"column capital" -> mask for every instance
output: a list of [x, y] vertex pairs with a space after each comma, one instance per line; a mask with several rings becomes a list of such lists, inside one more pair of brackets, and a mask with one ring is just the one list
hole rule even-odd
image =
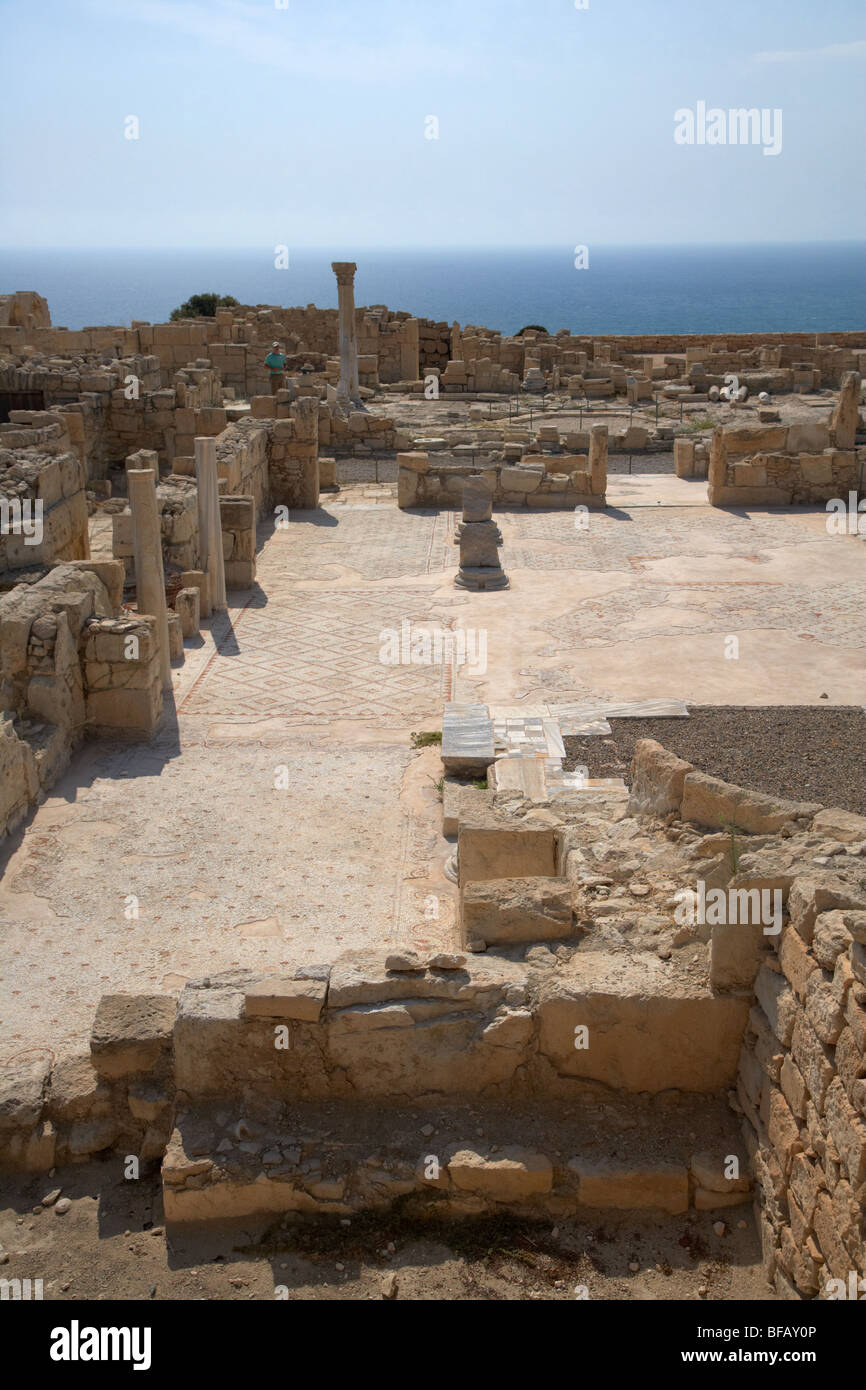
[[338, 285], [346, 285], [353, 286], [358, 264], [349, 262], [336, 262], [332, 264], [332, 268], [337, 278]]

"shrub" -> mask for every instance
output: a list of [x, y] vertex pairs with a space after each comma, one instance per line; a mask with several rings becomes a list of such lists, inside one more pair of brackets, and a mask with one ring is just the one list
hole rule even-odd
[[200, 293], [193, 296], [178, 308], [174, 309], [170, 316], [170, 321], [177, 321], [185, 318], [206, 317], [213, 318], [218, 308], [235, 307], [240, 302], [232, 296], [225, 296], [221, 297], [215, 293]]

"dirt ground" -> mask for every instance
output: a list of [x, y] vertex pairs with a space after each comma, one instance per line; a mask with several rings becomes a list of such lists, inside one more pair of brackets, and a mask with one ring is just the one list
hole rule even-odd
[[[749, 1206], [713, 1213], [607, 1219], [602, 1212], [592, 1221], [531, 1224], [507, 1219], [454, 1222], [438, 1227], [402, 1219], [397, 1208], [387, 1217], [355, 1217], [349, 1222], [302, 1221], [274, 1229], [254, 1246], [250, 1230], [166, 1244], [158, 1174], [127, 1182], [113, 1163], [83, 1165], [47, 1176], [4, 1182], [0, 1199], [0, 1278], [43, 1279], [44, 1300], [401, 1300], [425, 1301], [604, 1300], [777, 1301], [762, 1275], [759, 1247]], [[41, 1197], [59, 1187], [72, 1204], [62, 1215], [53, 1206], [34, 1212]], [[713, 1230], [723, 1220], [724, 1234]]]

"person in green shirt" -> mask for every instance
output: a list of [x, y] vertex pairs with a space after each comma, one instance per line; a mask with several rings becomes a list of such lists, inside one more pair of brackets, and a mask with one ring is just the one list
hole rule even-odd
[[268, 369], [270, 374], [270, 386], [272, 395], [282, 388], [284, 381], [284, 372], [286, 364], [286, 357], [281, 353], [279, 341], [272, 344], [272, 349], [265, 359], [265, 365]]

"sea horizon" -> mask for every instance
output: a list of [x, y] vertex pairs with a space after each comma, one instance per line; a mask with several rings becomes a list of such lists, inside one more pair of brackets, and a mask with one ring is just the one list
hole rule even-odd
[[479, 325], [511, 335], [530, 322], [540, 324], [552, 333], [564, 328], [576, 334], [839, 332], [866, 328], [866, 241], [666, 244], [589, 246], [580, 249], [556, 245], [479, 247], [288, 247], [288, 268], [275, 268], [275, 246], [124, 248], [0, 248], [0, 293], [32, 289], [46, 297], [54, 324], [72, 330], [95, 325], [129, 325], [133, 319], [161, 323], [192, 294], [213, 291], [247, 304], [336, 308], [337, 295], [331, 260], [357, 261], [356, 304], [379, 305], [439, 321]]

